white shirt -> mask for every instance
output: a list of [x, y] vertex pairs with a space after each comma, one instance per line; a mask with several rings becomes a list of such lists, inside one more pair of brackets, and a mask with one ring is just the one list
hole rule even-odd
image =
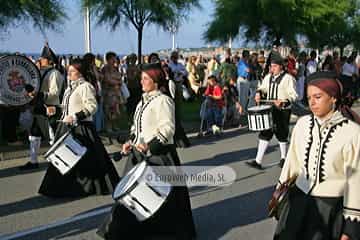
[[340, 112], [336, 111], [330, 118], [318, 124], [316, 119], [310, 114], [299, 119], [294, 127], [286, 160], [279, 179], [280, 184], [284, 182], [292, 176], [297, 175], [296, 186], [306, 194], [319, 197], [344, 197], [343, 203], [344, 207], [343, 214], [345, 218], [360, 221], [360, 194], [358, 190], [360, 179], [360, 125], [345, 118]]
[[317, 64], [315, 60], [309, 60], [309, 61], [306, 66], [306, 70], [307, 76], [308, 76], [313, 73], [317, 71]]
[[173, 139], [175, 132], [175, 106], [173, 100], [169, 97], [157, 90], [151, 92], [142, 94], [142, 99], [137, 106], [134, 116], [134, 123], [131, 129], [131, 134], [134, 134], [135, 138], [131, 141], [134, 145], [139, 144], [148, 143], [156, 137], [162, 144], [173, 144]]
[[184, 65], [178, 62], [179, 63], [175, 63], [172, 61], [170, 61], [168, 66], [174, 74], [175, 81], [183, 81], [183, 77], [188, 75], [188, 73]]
[[357, 75], [357, 67], [353, 64], [352, 63], [350, 64], [346, 62], [343, 66], [342, 69], [342, 74], [346, 76], [351, 77], [353, 76], [353, 74]]

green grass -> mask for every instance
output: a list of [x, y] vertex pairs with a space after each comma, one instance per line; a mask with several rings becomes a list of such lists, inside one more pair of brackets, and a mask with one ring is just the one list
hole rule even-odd
[[195, 101], [189, 102], [183, 102], [181, 108], [181, 118], [183, 122], [199, 122], [200, 120], [200, 111], [201, 101], [198, 99], [193, 100]]

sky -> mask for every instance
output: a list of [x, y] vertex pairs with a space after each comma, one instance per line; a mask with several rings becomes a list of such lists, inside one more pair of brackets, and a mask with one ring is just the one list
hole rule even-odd
[[[49, 30], [45, 32], [50, 46], [57, 54], [81, 54], [85, 51], [83, 23], [83, 17], [81, 13], [79, 0], [65, 0], [65, 6], [69, 18], [66, 20], [61, 32], [56, 32]], [[109, 50], [114, 51], [119, 54], [128, 54], [132, 52], [137, 52], [137, 32], [134, 27], [129, 24], [127, 27], [122, 25], [113, 32], [106, 26], [97, 26], [96, 19], [92, 18], [91, 30], [92, 48], [92, 53], [104, 53]], [[202, 7], [191, 11], [186, 21], [182, 24], [176, 37], [177, 46], [182, 48], [207, 46], [209, 44], [204, 41], [202, 37], [206, 29], [206, 25], [210, 22], [214, 9], [214, 3], [210, 0], [199, 0]], [[46, 37], [29, 24], [12, 29], [10, 29], [9, 34], [5, 35], [0, 41], [0, 52], [40, 53]], [[159, 27], [152, 25], [148, 25], [144, 28], [143, 39], [143, 53], [147, 54], [162, 49], [171, 48], [172, 42], [170, 33], [166, 32]], [[236, 43], [232, 43], [235, 47]]]

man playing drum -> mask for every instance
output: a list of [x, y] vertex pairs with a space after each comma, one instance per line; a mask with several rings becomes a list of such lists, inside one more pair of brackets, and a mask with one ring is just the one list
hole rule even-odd
[[[40, 58], [41, 67], [40, 69], [41, 77], [39, 93], [35, 91], [32, 85], [25, 86], [28, 96], [33, 97], [34, 107], [33, 109], [34, 119], [30, 132], [29, 140], [30, 144], [30, 162], [27, 163], [19, 168], [21, 170], [38, 169], [38, 161], [37, 157], [39, 150], [42, 138], [52, 141], [54, 137], [54, 129], [57, 118], [61, 113], [60, 106], [60, 96], [62, 87], [64, 83], [64, 80], [60, 72], [51, 65], [57, 62], [57, 57], [46, 43], [42, 51]], [[50, 124], [49, 118], [51, 118], [51, 122]]]
[[297, 99], [297, 95], [295, 85], [295, 79], [288, 73], [284, 72], [283, 59], [280, 54], [274, 52], [271, 59], [270, 72], [264, 79], [258, 89], [255, 98], [256, 103], [259, 104], [263, 98], [267, 101], [272, 101], [274, 105], [272, 113], [273, 119], [273, 128], [271, 129], [261, 131], [259, 135], [259, 141], [256, 159], [252, 161], [246, 162], [251, 168], [262, 169], [262, 160], [270, 141], [275, 133], [275, 135], [279, 142], [281, 157], [280, 166], [284, 165], [284, 160], [286, 156], [286, 149], [289, 131], [289, 124], [291, 113], [290, 104]]

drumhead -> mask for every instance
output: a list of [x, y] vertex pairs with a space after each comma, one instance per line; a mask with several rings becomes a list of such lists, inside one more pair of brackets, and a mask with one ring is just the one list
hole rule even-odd
[[45, 159], [46, 158], [55, 151], [64, 140], [71, 132], [69, 131], [67, 132], [60, 137], [50, 148], [44, 155]]
[[248, 108], [248, 112], [252, 112], [267, 111], [269, 110], [273, 107], [270, 105], [258, 105], [260, 106], [256, 106]]
[[113, 194], [113, 199], [118, 199], [125, 195], [133, 186], [140, 177], [141, 177], [147, 166], [147, 165], [146, 161], [141, 161], [143, 162], [139, 163], [132, 168], [121, 180], [116, 187]]
[[40, 74], [39, 70], [36, 66], [31, 60], [24, 56], [20, 55], [7, 55], [0, 58], [0, 104], [8, 105], [13, 106], [19, 106], [27, 104], [31, 101], [30, 97], [25, 96], [25, 85], [28, 84], [32, 85], [37, 92], [40, 86]]

